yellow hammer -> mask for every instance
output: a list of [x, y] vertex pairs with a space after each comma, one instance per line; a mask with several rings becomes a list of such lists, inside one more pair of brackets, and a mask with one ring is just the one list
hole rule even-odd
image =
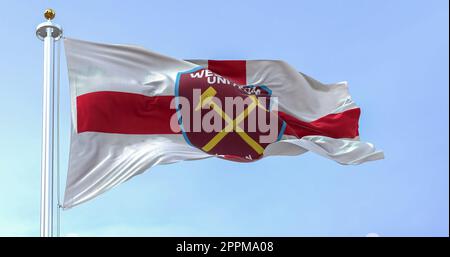
[[[210, 107], [215, 111], [228, 123], [226, 127], [221, 131], [214, 136], [202, 149], [207, 152], [211, 151], [230, 131], [236, 131], [239, 136], [251, 147], [259, 154], [261, 154], [264, 152], [264, 148], [244, 131], [238, 126], [248, 115], [252, 111], [258, 106], [265, 109], [259, 102], [255, 96], [250, 96], [253, 102], [240, 114], [233, 120], [219, 107], [210, 100], [206, 103], [210, 103]], [[211, 99], [211, 91], [206, 94], [209, 88], [201, 96], [202, 100], [203, 100], [202, 96], [205, 95]], [[204, 105], [202, 101], [202, 106]]]
[[212, 102], [213, 97], [217, 94], [217, 92], [213, 87], [209, 87], [208, 89], [204, 91], [201, 95], [198, 103], [195, 109], [195, 111], [202, 109], [200, 108]]

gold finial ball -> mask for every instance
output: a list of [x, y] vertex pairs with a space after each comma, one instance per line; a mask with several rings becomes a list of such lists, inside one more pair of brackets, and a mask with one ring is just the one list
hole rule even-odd
[[50, 20], [54, 19], [55, 15], [56, 15], [54, 10], [49, 8], [50, 9], [46, 9], [44, 13], [44, 17], [48, 20]]

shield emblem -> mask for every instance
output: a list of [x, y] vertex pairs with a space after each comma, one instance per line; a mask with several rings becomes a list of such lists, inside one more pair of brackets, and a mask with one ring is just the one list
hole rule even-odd
[[[252, 161], [261, 158], [266, 147], [270, 144], [280, 139], [283, 134], [286, 125], [271, 109], [271, 90], [263, 85], [239, 85], [203, 67], [198, 67], [192, 70], [178, 73], [176, 81], [175, 93], [177, 102], [176, 106], [179, 124], [185, 140], [190, 144], [208, 153], [219, 157], [236, 161]], [[178, 99], [183, 99], [182, 104]]]

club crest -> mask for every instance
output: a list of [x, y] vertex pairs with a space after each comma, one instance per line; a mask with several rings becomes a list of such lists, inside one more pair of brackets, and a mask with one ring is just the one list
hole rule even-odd
[[279, 119], [274, 110], [271, 95], [271, 91], [267, 86], [239, 85], [203, 67], [199, 67], [189, 71], [178, 73], [176, 81], [176, 106], [177, 120], [186, 141], [190, 144], [210, 154], [237, 161], [249, 161], [256, 160], [262, 157], [265, 148], [270, 144], [280, 139], [284, 131], [285, 123]]

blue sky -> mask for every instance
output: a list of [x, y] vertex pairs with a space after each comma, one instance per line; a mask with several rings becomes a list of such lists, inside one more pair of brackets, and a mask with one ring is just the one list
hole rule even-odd
[[[360, 125], [361, 138], [384, 150], [386, 159], [357, 166], [344, 166], [310, 153], [296, 157], [272, 157], [250, 164], [235, 163], [214, 159], [158, 166], [91, 201], [62, 213], [62, 234], [88, 236], [116, 235], [179, 236], [364, 236], [372, 232], [384, 236], [449, 236], [449, 63], [448, 0], [399, 1], [377, 0], [319, 1], [41, 1], [1, 1], [3, 36], [1, 42], [0, 143], [0, 235], [38, 236], [39, 230], [41, 116], [43, 44], [34, 35], [36, 25], [43, 21], [42, 11], [50, 6], [57, 11], [56, 22], [63, 26], [66, 36], [98, 42], [137, 44], [157, 52], [179, 58], [224, 59], [281, 59], [324, 83], [348, 80], [352, 96], [362, 110]], [[61, 105], [62, 177], [66, 174], [70, 127], [68, 82], [64, 56], [62, 56], [61, 76], [62, 96]]]

